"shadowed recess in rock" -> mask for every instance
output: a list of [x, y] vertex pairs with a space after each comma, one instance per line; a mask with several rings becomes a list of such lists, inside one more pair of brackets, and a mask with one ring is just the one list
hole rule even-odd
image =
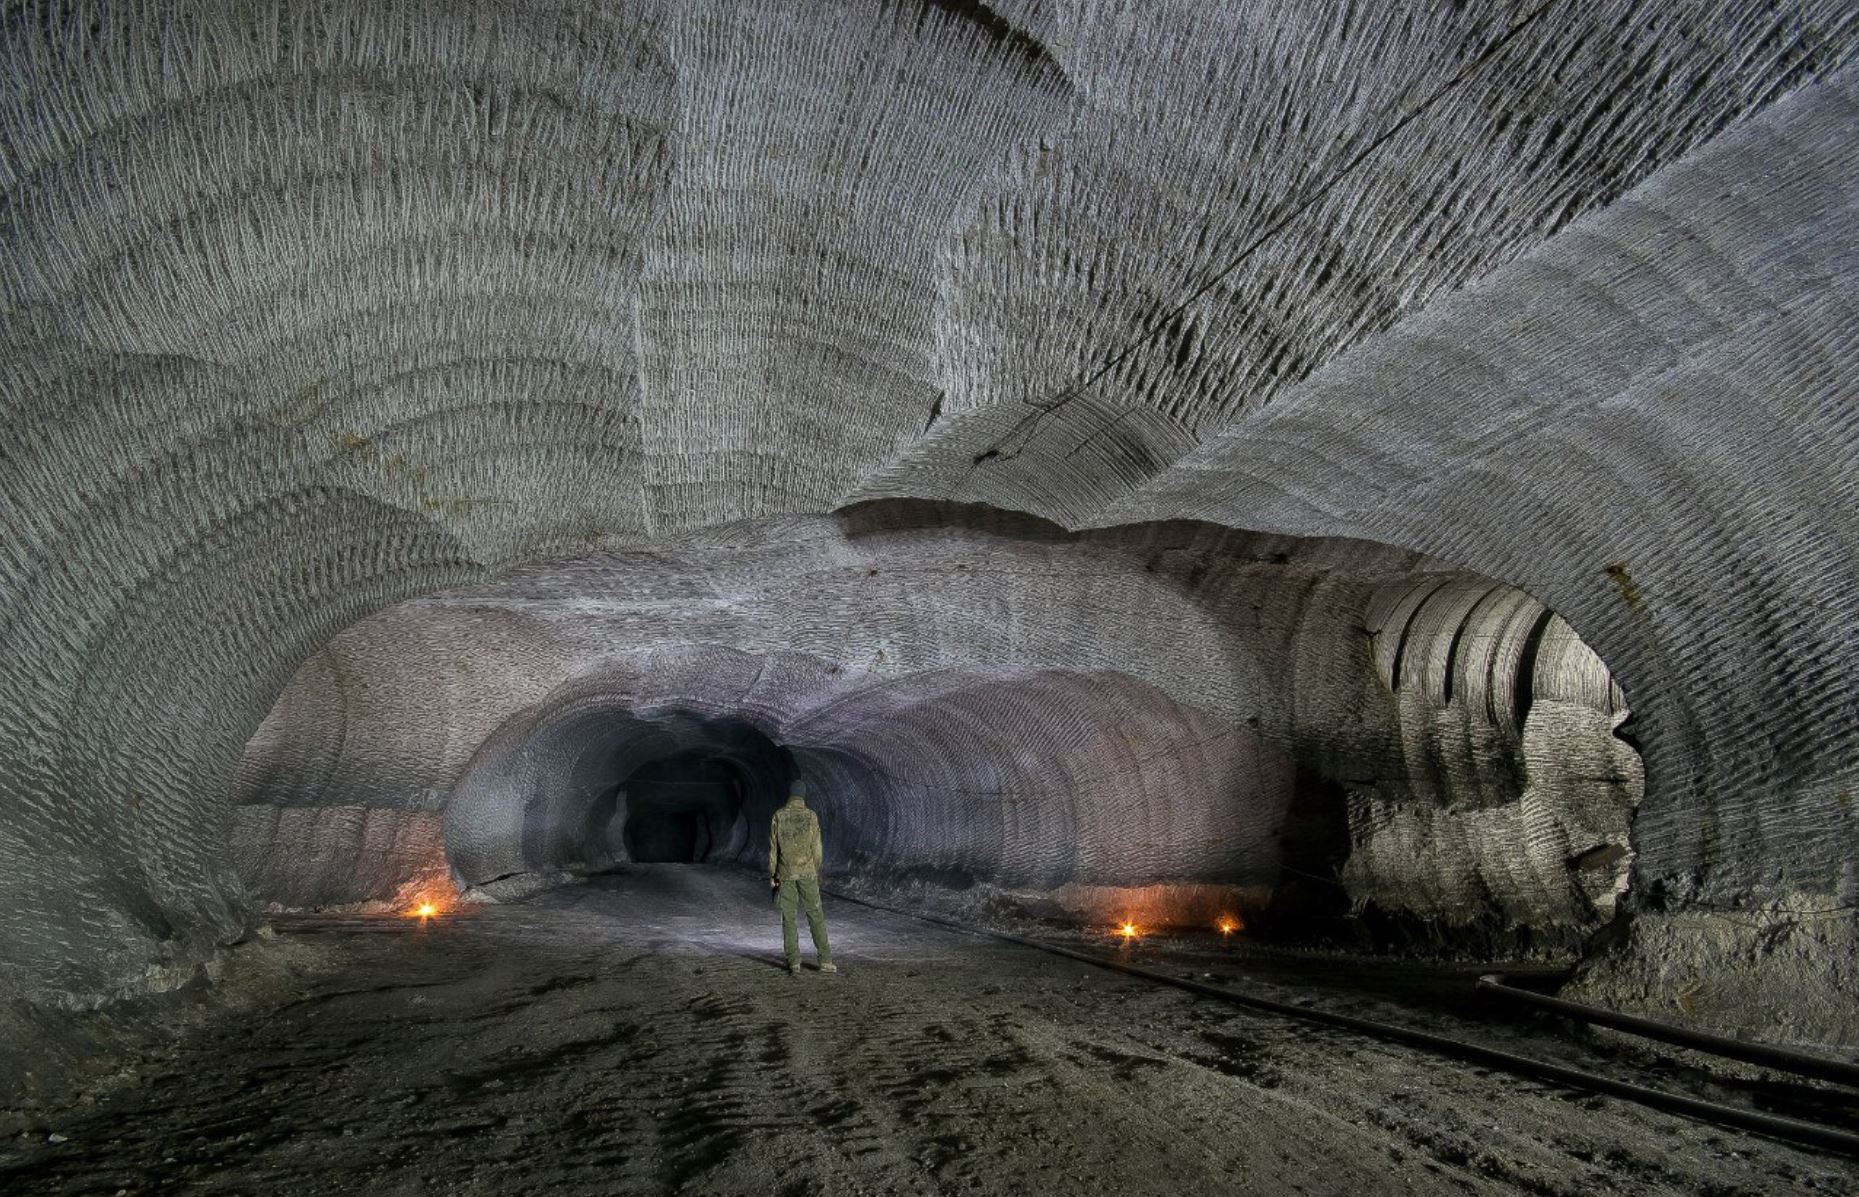
[[[1612, 733], [1627, 709], [1600, 660], [1558, 619], [1515, 589], [1368, 545], [1250, 538], [1185, 524], [1074, 537], [996, 512], [896, 505], [833, 520], [745, 526], [683, 550], [586, 558], [400, 607], [353, 629], [305, 667], [247, 753], [233, 839], [251, 892], [283, 907], [390, 901], [436, 877], [509, 895], [630, 857], [625, 831], [636, 772], [676, 759], [726, 761], [741, 795], [745, 835], [706, 830], [712, 851], [746, 866], [759, 862], [770, 798], [794, 774], [811, 780], [835, 871], [867, 892], [970, 905], [984, 899], [1077, 920], [1135, 907], [1151, 922], [1205, 923], [1222, 909], [1339, 936], [1568, 950], [1609, 918], [1628, 869], [1627, 825], [1642, 789], [1635, 755]], [[1064, 644], [1075, 669], [1039, 668], [1046, 645]], [[1380, 920], [1351, 927], [1349, 910]]]

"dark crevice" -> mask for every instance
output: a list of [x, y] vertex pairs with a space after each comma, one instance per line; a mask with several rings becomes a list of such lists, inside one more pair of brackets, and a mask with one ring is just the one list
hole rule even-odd
[[1636, 714], [1631, 713], [1614, 728], [1612, 733], [1614, 737], [1626, 745], [1643, 758], [1645, 754], [1640, 740], [1635, 729], [1635, 725], [1637, 718]]
[[979, 32], [998, 48], [1024, 65], [1030, 75], [1040, 79], [1049, 79], [1068, 93], [1072, 90], [1071, 80], [1063, 68], [1038, 39], [1020, 30], [993, 8], [979, 0], [919, 0], [919, 26], [926, 23], [934, 12]]
[[744, 786], [739, 770], [727, 760], [701, 751], [662, 758], [639, 767], [621, 783], [626, 813], [622, 833], [628, 859], [644, 863], [693, 863], [717, 859], [726, 852], [743, 817]]
[[1413, 631], [1413, 624], [1434, 596], [1451, 584], [1451, 578], [1439, 580], [1420, 602], [1416, 603], [1408, 614], [1400, 631], [1390, 673], [1392, 691], [1398, 695], [1403, 685], [1403, 671]]
[[1522, 647], [1514, 683], [1513, 709], [1517, 726], [1521, 728], [1526, 721], [1533, 705], [1533, 691], [1535, 667], [1542, 641], [1554, 616], [1554, 611], [1544, 610], [1538, 617], [1527, 635]]
[[1464, 617], [1460, 619], [1454, 628], [1447, 647], [1442, 680], [1442, 691], [1445, 704], [1451, 706], [1455, 689], [1455, 675], [1458, 671], [1461, 648], [1466, 631], [1472, 621], [1473, 613], [1478, 609], [1475, 603]]

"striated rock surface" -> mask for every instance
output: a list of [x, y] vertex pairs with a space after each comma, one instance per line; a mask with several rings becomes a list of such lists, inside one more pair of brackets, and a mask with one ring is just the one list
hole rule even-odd
[[[1344, 793], [1351, 895], [1462, 931], [1497, 920], [1581, 928], [1610, 906], [1630, 846], [1634, 952], [1668, 987], [1716, 966], [1710, 937], [1740, 919], [1852, 961], [1859, 894], [1855, 688], [1859, 329], [1859, 13], [1845, 0], [1413, 4], [1023, 0], [971, 3], [363, 0], [38, 3], [0, 14], [0, 996], [78, 1006], [175, 985], [252, 923], [252, 884], [280, 901], [387, 895], [446, 842], [442, 808], [469, 755], [502, 724], [613, 653], [510, 629], [522, 602], [574, 607], [625, 651], [707, 642], [764, 660], [786, 651], [884, 679], [871, 699], [955, 720], [949, 703], [903, 701], [910, 677], [951, 669], [1055, 738], [1045, 794], [1109, 717], [1070, 703], [1113, 672], [1160, 747], [1211, 723]], [[980, 502], [1074, 528], [1142, 526], [1059, 544], [1052, 526], [995, 516], [997, 570], [960, 569], [963, 536], [870, 499]], [[1734, 997], [1746, 1014], [1811, 983], [1830, 1010], [1851, 993], [1848, 967], [1760, 969]], [[1208, 812], [1183, 797], [1151, 873], [1227, 868], [1234, 845], [1192, 845]], [[343, 630], [402, 601], [513, 573], [504, 596]], [[860, 583], [835, 545], [902, 517], [894, 560]], [[377, 689], [442, 663], [462, 673], [411, 696]], [[755, 592], [769, 575], [823, 596], [809, 607]], [[1368, 617], [1410, 603], [1417, 643]], [[1449, 592], [1415, 598], [1412, 573], [1454, 573]], [[1208, 524], [1302, 538], [1224, 540]]]
[[1209, 921], [1215, 908], [1285, 920], [1370, 907], [1439, 945], [1571, 948], [1609, 916], [1627, 865], [1627, 821], [1641, 794], [1636, 756], [1612, 734], [1626, 707], [1599, 660], [1555, 617], [1516, 590], [1363, 542], [1296, 541], [1180, 524], [1076, 535], [975, 509], [879, 504], [838, 519], [789, 519], [719, 528], [701, 546], [589, 557], [397, 607], [344, 633], [304, 666], [250, 745], [234, 791], [236, 857], [253, 896], [282, 907], [380, 902], [449, 869], [462, 887], [621, 862], [628, 777], [650, 763], [697, 752], [732, 761], [743, 783], [741, 835], [714, 834], [714, 859], [759, 862], [766, 820], [791, 775], [807, 778], [827, 828], [832, 869], [871, 892], [998, 891], [1003, 901], [1096, 919], [1133, 908], [1151, 924]]

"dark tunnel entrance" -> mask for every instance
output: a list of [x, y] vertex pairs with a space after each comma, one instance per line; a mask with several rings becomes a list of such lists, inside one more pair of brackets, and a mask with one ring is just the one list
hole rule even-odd
[[644, 764], [622, 781], [615, 794], [615, 807], [624, 814], [620, 837], [628, 859], [641, 863], [698, 863], [733, 857], [748, 837], [743, 804], [747, 785], [740, 769], [726, 759], [695, 750]]
[[455, 878], [463, 887], [523, 876], [537, 880], [596, 873], [627, 863], [754, 863], [765, 850], [765, 837], [757, 833], [779, 804], [796, 769], [792, 757], [750, 721], [680, 710], [640, 711], [629, 706], [627, 694], [594, 692], [515, 717], [484, 743], [454, 790], [447, 810], [446, 843]]

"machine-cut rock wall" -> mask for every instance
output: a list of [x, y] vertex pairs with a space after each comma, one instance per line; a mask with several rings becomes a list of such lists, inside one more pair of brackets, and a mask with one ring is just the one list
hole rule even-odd
[[[1805, 987], [1816, 995], [1793, 1033], [1859, 1040], [1851, 1021], [1859, 853], [1854, 692], [1859, 236], [1859, 12], [1847, 0], [1408, 4], [811, 0], [30, 1], [0, 12], [0, 997], [75, 1007], [176, 987], [256, 917], [242, 873], [282, 900], [390, 893], [442, 839], [438, 813], [465, 760], [504, 720], [613, 651], [706, 643], [768, 659], [787, 650], [890, 680], [941, 668], [1123, 674], [1354, 794], [1357, 894], [1459, 928], [1466, 867], [1524, 894], [1571, 852], [1580, 894], [1526, 899], [1531, 926], [1604, 909], [1631, 772], [1618, 742], [1643, 745], [1645, 798], [1632, 825], [1631, 931], [1618, 992], [1650, 1005], [1735, 961], [1723, 998], [1666, 1012], [1756, 1026]], [[1416, 658], [1451, 667], [1389, 691], [1367, 658], [1371, 597], [1397, 575], [1447, 572], [1479, 588], [1504, 645], [1546, 603], [1608, 664], [1634, 711], [1571, 649], [1572, 693], [1531, 669], [1529, 704], [1468, 697], [1511, 666], [1429, 638]], [[964, 557], [968, 523], [899, 514], [898, 498], [989, 504], [997, 569]], [[1434, 859], [1432, 889], [1388, 881], [1390, 833], [1466, 848]], [[603, 644], [511, 632], [538, 605], [591, 618]], [[506, 591], [359, 624], [395, 604], [497, 577]], [[883, 567], [844, 559], [846, 536], [914, 541]], [[1040, 522], [1139, 530], [1065, 543]], [[1517, 829], [1533, 847], [1527, 868], [1492, 847]]]
[[[718, 721], [757, 735], [762, 816], [785, 780], [764, 753], [778, 747], [791, 774], [809, 778], [830, 831], [831, 860], [876, 893], [921, 884], [932, 901], [978, 886], [1086, 918], [1148, 886], [1181, 891], [1139, 901], [1152, 924], [1205, 904], [1192, 887], [1229, 887], [1228, 908], [1312, 926], [1314, 912], [1369, 907], [1434, 945], [1571, 948], [1608, 918], [1626, 870], [1627, 822], [1640, 793], [1636, 756], [1612, 734], [1627, 708], [1601, 663], [1560, 620], [1518, 591], [1367, 544], [1249, 537], [1185, 524], [1076, 536], [984, 511], [902, 504], [871, 507], [850, 518], [741, 525], [684, 550], [592, 558], [401, 606], [342, 635], [304, 669], [252, 743], [236, 793], [238, 856], [255, 897], [284, 906], [389, 901], [451, 868], [468, 887], [523, 874], [535, 885], [593, 857], [581, 841], [587, 807], [641, 763], [708, 743], [732, 758]], [[753, 864], [763, 830], [753, 821], [739, 860]], [[346, 842], [360, 867], [328, 859], [329, 842]]]

